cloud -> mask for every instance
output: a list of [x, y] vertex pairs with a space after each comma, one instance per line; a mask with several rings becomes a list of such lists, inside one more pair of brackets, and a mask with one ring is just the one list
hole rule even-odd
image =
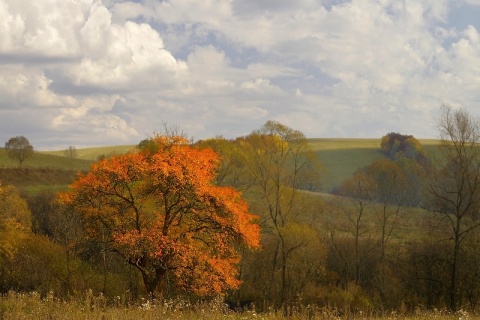
[[71, 105], [75, 103], [73, 97], [59, 95], [49, 89], [52, 81], [40, 70], [33, 68], [26, 68], [14, 65], [4, 65], [0, 67], [0, 94], [2, 98], [0, 101], [0, 107], [3, 109], [11, 109], [22, 108], [26, 106], [35, 106], [39, 108], [48, 107], [57, 108], [66, 105]]
[[80, 1], [68, 0], [62, 1], [50, 0], [30, 2], [16, 1], [9, 0], [0, 2], [0, 18], [3, 22], [0, 31], [0, 52], [7, 55], [36, 56], [63, 58], [70, 58], [77, 55], [79, 48], [76, 40], [78, 30], [82, 23], [84, 10], [87, 10], [91, 1], [82, 0]]
[[163, 128], [164, 122], [178, 126], [197, 138], [205, 138], [221, 134], [231, 137], [247, 134], [270, 119], [280, 121], [313, 137], [379, 137], [387, 132], [398, 131], [422, 137], [435, 137], [433, 119], [442, 102], [465, 106], [475, 113], [479, 97], [480, 38], [476, 20], [458, 22], [456, 17], [466, 10], [477, 8], [474, 0], [455, 3], [445, 0], [407, 1], [383, 0], [301, 0], [297, 1], [211, 0], [120, 1], [114, 0], [50, 0], [29, 2], [9, 0], [0, 0], [0, 111], [0, 139], [7, 139], [19, 130], [40, 146], [138, 143], [139, 139]]
[[464, 0], [464, 2], [471, 5], [475, 5], [479, 6], [480, 4], [480, 0]]

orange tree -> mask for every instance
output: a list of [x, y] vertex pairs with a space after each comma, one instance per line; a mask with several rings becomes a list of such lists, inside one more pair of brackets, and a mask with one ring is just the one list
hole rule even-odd
[[218, 186], [213, 183], [220, 158], [210, 149], [201, 150], [190, 146], [187, 140], [181, 137], [154, 136], [151, 140], [157, 147], [102, 160], [93, 165], [89, 173], [79, 176], [67, 192], [60, 195], [60, 201], [75, 208], [82, 216], [88, 236], [101, 242], [120, 255], [125, 261], [139, 270], [149, 295], [162, 292], [167, 277], [178, 289], [202, 295], [210, 295], [238, 287], [237, 265], [240, 260], [240, 246], [259, 247], [259, 228], [256, 215], [250, 214], [246, 203], [234, 188]]

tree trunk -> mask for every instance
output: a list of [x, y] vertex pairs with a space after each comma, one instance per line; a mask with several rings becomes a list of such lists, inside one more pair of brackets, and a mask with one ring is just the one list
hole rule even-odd
[[162, 268], [155, 268], [154, 270], [150, 271], [145, 268], [140, 269], [137, 265], [136, 267], [140, 270], [145, 287], [148, 294], [151, 299], [155, 299], [157, 297], [162, 295], [162, 291], [163, 289], [159, 286], [164, 277], [166, 273], [166, 269]]
[[458, 298], [458, 276], [459, 264], [460, 242], [460, 225], [461, 219], [457, 218], [457, 224], [455, 232], [453, 257], [452, 266], [450, 293], [450, 308], [453, 312], [457, 310]]

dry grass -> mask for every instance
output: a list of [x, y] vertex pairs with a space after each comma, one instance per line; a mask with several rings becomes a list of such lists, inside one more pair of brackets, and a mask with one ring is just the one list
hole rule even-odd
[[238, 312], [230, 311], [221, 299], [193, 304], [180, 300], [171, 300], [160, 303], [154, 303], [145, 300], [138, 303], [130, 304], [126, 302], [120, 297], [108, 303], [104, 296], [95, 296], [90, 292], [85, 293], [81, 298], [69, 301], [62, 301], [50, 295], [44, 298], [37, 293], [22, 294], [11, 292], [4, 296], [0, 297], [0, 319], [94, 319], [102, 320], [113, 319], [140, 319], [144, 320], [163, 319], [179, 320], [184, 319], [258, 319], [271, 320], [288, 319], [292, 320], [309, 319], [407, 319], [411, 320], [430, 319], [437, 319], [441, 320], [454, 319], [464, 320], [478, 318], [465, 311], [449, 312], [436, 310], [432, 311], [417, 310], [411, 315], [395, 312], [382, 315], [365, 315], [361, 313], [346, 315], [342, 315], [335, 311], [323, 308], [316, 308], [308, 306], [297, 309], [288, 309], [289, 316], [285, 316], [283, 311], [258, 313], [253, 310]]

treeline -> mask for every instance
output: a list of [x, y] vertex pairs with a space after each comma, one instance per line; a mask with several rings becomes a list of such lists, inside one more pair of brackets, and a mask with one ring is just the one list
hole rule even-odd
[[[222, 290], [228, 303], [233, 307], [255, 306], [258, 310], [285, 308], [285, 312], [299, 304], [333, 307], [345, 312], [401, 310], [406, 311], [418, 308], [436, 308], [477, 310], [480, 297], [480, 228], [479, 212], [480, 206], [480, 123], [465, 111], [444, 107], [438, 123], [441, 139], [438, 152], [439, 159], [430, 159], [414, 137], [391, 133], [381, 139], [380, 148], [387, 156], [359, 169], [333, 195], [321, 194], [322, 166], [302, 132], [272, 121], [246, 136], [234, 139], [216, 138], [200, 141], [187, 147], [201, 155], [211, 149], [221, 157], [217, 164], [215, 156], [200, 166], [216, 165], [213, 186], [232, 187], [242, 192], [261, 229], [261, 248], [249, 247], [236, 242], [234, 236], [227, 241], [242, 258], [237, 260], [234, 253], [228, 261], [229, 267], [236, 263], [237, 277], [243, 283], [236, 289]], [[0, 212], [0, 290], [52, 292], [59, 296], [79, 294], [90, 288], [111, 298], [137, 299], [147, 294], [141, 270], [135, 265], [139, 260], [125, 259], [124, 247], [116, 246], [109, 226], [120, 218], [110, 221], [100, 220], [92, 237], [92, 221], [85, 220], [89, 213], [101, 212], [101, 207], [85, 205], [82, 211], [58, 202], [55, 194], [40, 194], [24, 200], [13, 187], [3, 185], [1, 189]], [[170, 180], [149, 180], [152, 171], [138, 171], [136, 165], [143, 163], [141, 170], [156, 161], [159, 145], [148, 139], [139, 144], [139, 150], [148, 156], [135, 158], [108, 186], [120, 186], [121, 198], [133, 201], [139, 191], [145, 208], [157, 202], [151, 196]], [[163, 298], [179, 297], [194, 299], [202, 296], [201, 290], [183, 290], [189, 286], [180, 286], [173, 265], [155, 287]], [[130, 212], [131, 206], [118, 202], [105, 202], [106, 213]], [[209, 240], [219, 236], [199, 233], [203, 250], [210, 250]], [[119, 155], [98, 168], [99, 175], [114, 161], [127, 161]], [[119, 183], [119, 178], [135, 173], [138, 182]], [[147, 257], [153, 265], [165, 257], [166, 252]], [[217, 208], [212, 197], [206, 204], [194, 209]], [[199, 176], [201, 170], [191, 174], [181, 169], [178, 174], [182, 176]], [[142, 257], [140, 250], [159, 244], [153, 242], [135, 251], [136, 257]], [[188, 267], [196, 267], [194, 256], [189, 256]], [[166, 172], [165, 165], [157, 165], [154, 172]], [[193, 185], [187, 183], [177, 190], [192, 190]], [[230, 217], [225, 210], [220, 221]], [[198, 276], [205, 280], [210, 279], [207, 273]], [[177, 201], [188, 201], [193, 193]], [[200, 163], [193, 156], [188, 162]], [[87, 200], [95, 204], [96, 196]], [[157, 264], [159, 271], [165, 264]]]

